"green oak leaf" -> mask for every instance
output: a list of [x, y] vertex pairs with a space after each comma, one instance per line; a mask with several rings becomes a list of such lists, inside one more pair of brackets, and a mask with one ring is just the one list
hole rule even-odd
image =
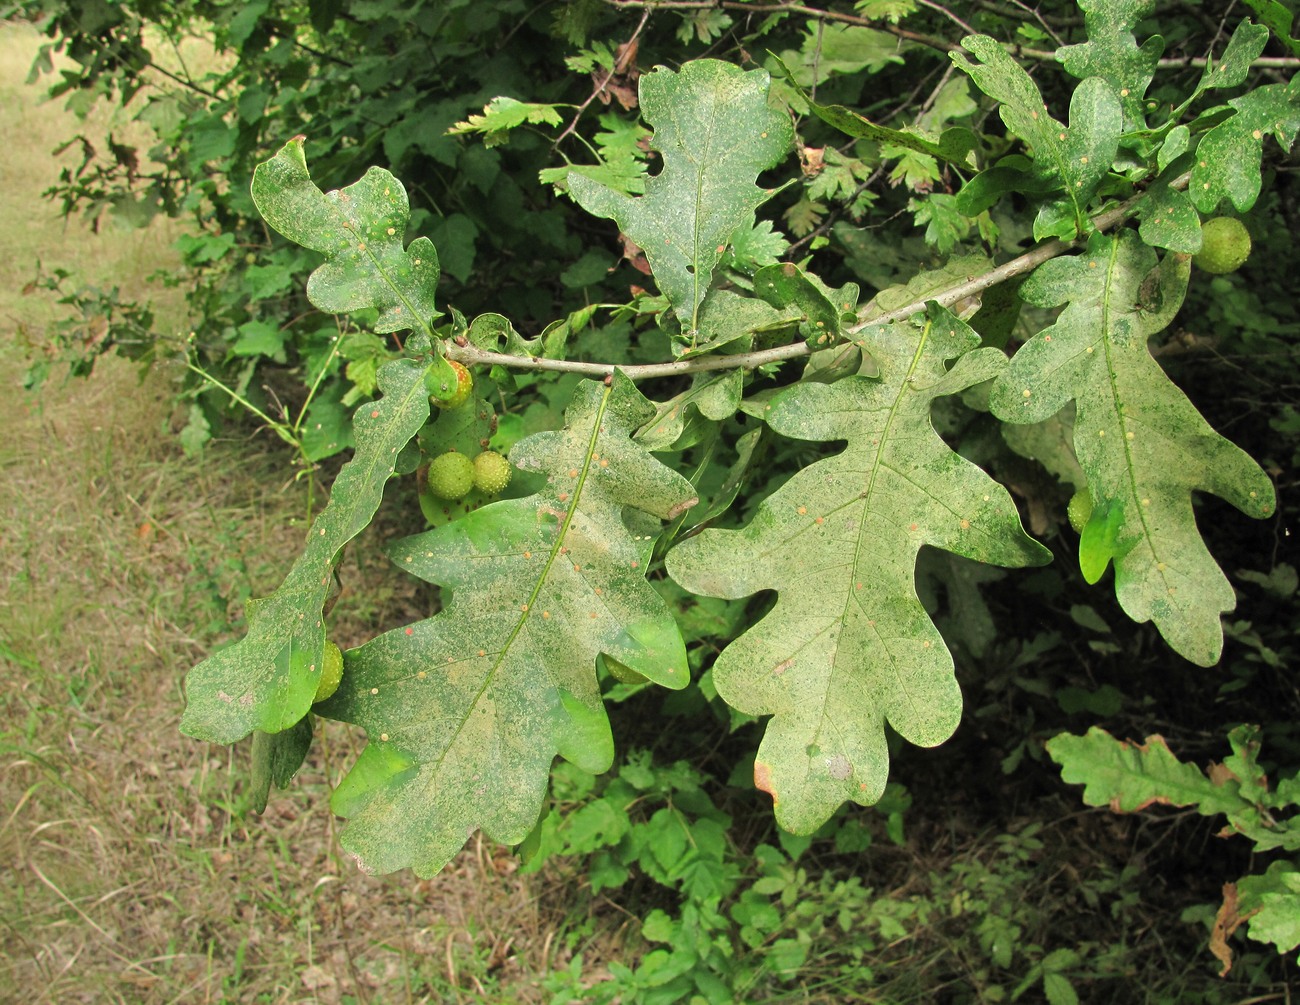
[[1162, 36], [1151, 36], [1139, 47], [1131, 30], [1155, 9], [1155, 0], [1080, 0], [1079, 6], [1084, 11], [1088, 42], [1065, 46], [1057, 50], [1057, 58], [1070, 74], [1081, 80], [1091, 77], [1100, 77], [1106, 81], [1114, 93], [1120, 96], [1126, 131], [1144, 127], [1143, 100], [1164, 48]]
[[621, 372], [610, 384], [581, 381], [566, 413], [566, 428], [534, 435], [514, 445], [509, 458], [521, 471], [546, 473], [546, 487], [536, 495], [491, 503], [440, 528], [396, 542], [388, 551], [400, 567], [444, 588], [445, 607], [433, 618], [387, 632], [348, 654], [347, 671], [338, 692], [314, 711], [364, 726], [369, 742], [334, 796], [333, 808], [349, 819], [340, 840], [368, 872], [388, 872], [408, 866], [423, 877], [439, 871], [476, 828], [505, 843], [519, 843], [536, 824], [552, 762], [557, 753], [590, 772], [607, 770], [614, 748], [597, 681], [596, 658], [602, 652], [658, 684], [681, 689], [689, 679], [684, 644], [670, 611], [645, 579], [655, 537], [629, 532], [622, 510], [628, 506], [667, 520], [695, 504], [694, 487], [630, 439], [655, 411]]
[[740, 405], [743, 394], [743, 374], [738, 368], [717, 373], [702, 372], [693, 376], [691, 387], [666, 401], [657, 403], [654, 418], [638, 431], [635, 438], [645, 448], [654, 451], [671, 449], [682, 450], [699, 441], [714, 424], [735, 414]]
[[1260, 192], [1263, 138], [1270, 133], [1284, 149], [1289, 151], [1300, 128], [1300, 76], [1288, 83], [1261, 86], [1227, 102], [1237, 113], [1210, 129], [1203, 137], [1196, 150], [1197, 164], [1193, 167], [1189, 191], [1198, 209], [1205, 214], [1214, 212], [1224, 198], [1229, 199], [1238, 211], [1245, 212], [1253, 206]]
[[1203, 666], [1217, 662], [1222, 646], [1221, 613], [1235, 606], [1235, 594], [1197, 532], [1191, 497], [1193, 490], [1212, 491], [1254, 518], [1272, 514], [1275, 491], [1255, 461], [1212, 429], [1149, 354], [1146, 340], [1169, 323], [1182, 301], [1189, 269], [1187, 256], [1168, 255], [1157, 269], [1156, 254], [1128, 229], [1116, 237], [1092, 234], [1085, 253], [1046, 262], [1021, 287], [1021, 297], [1036, 307], [1067, 305], [1054, 323], [1023, 345], [994, 387], [989, 403], [995, 415], [1007, 422], [1039, 423], [1075, 399], [1074, 446], [1095, 507], [1080, 555], [1090, 580], [1101, 576], [1095, 564], [1105, 552], [1114, 559], [1116, 594], [1124, 611], [1137, 622], [1152, 620], [1170, 645], [1184, 657]]
[[1282, 44], [1286, 45], [1293, 55], [1300, 56], [1300, 41], [1292, 36], [1292, 26], [1294, 15], [1291, 9], [1279, 0], [1245, 0], [1245, 3]]
[[1190, 128], [1185, 125], [1176, 125], [1166, 135], [1157, 152], [1157, 169], [1162, 175], [1169, 166], [1189, 149], [1191, 137]]
[[1180, 189], [1171, 188], [1163, 179], [1154, 183], [1139, 203], [1138, 212], [1141, 219], [1139, 233], [1145, 243], [1151, 246], [1194, 255], [1201, 249], [1202, 237], [1200, 217], [1188, 193]]
[[545, 340], [541, 337], [528, 339], [518, 333], [508, 319], [499, 314], [487, 313], [475, 317], [466, 331], [466, 336], [471, 344], [488, 351], [499, 352], [514, 356], [531, 357], [547, 355], [544, 351]]
[[1083, 800], [1089, 806], [1108, 806], [1115, 812], [1133, 813], [1155, 804], [1195, 808], [1200, 815], [1228, 814], [1249, 808], [1232, 780], [1213, 780], [1194, 765], [1179, 761], [1161, 736], [1150, 736], [1143, 745], [1120, 741], [1099, 727], [1092, 727], [1084, 737], [1061, 733], [1046, 744], [1050, 758], [1062, 767], [1062, 779], [1069, 784], [1085, 784]]
[[731, 64], [707, 59], [689, 62], [676, 72], [660, 67], [640, 78], [640, 101], [646, 119], [654, 128], [652, 147], [663, 155], [663, 171], [646, 181], [644, 196], [632, 197], [575, 172], [569, 175], [570, 194], [591, 214], [615, 219], [624, 233], [644, 251], [657, 282], [686, 331], [698, 330], [698, 314], [714, 271], [736, 231], [753, 227], [756, 208], [774, 194], [754, 184], [760, 172], [776, 164], [792, 147], [792, 127], [787, 114], [768, 103], [770, 78], [764, 70], [743, 71]]
[[791, 307], [798, 309], [801, 333], [811, 348], [823, 348], [843, 339], [843, 326], [858, 321], [856, 311], [859, 289], [857, 283], [848, 283], [840, 289], [831, 289], [815, 276], [800, 269], [792, 263], [782, 263], [760, 269], [753, 277], [755, 295], [778, 310], [785, 311]]
[[180, 728], [197, 739], [229, 744], [256, 730], [275, 734], [298, 723], [312, 706], [324, 644], [323, 610], [340, 550], [372, 521], [402, 448], [412, 439], [428, 418], [430, 405], [424, 380], [429, 364], [403, 359], [389, 362], [379, 370], [380, 400], [361, 406], [353, 420], [357, 448], [351, 460], [342, 468], [332, 487], [330, 503], [312, 524], [304, 550], [276, 592], [247, 604], [248, 634], [237, 643], [217, 652], [191, 670], [186, 678], [187, 704]]
[[685, 359], [726, 350], [729, 354], [754, 350], [756, 342], [779, 340], [784, 343], [801, 321], [802, 312], [794, 305], [779, 310], [763, 300], [726, 289], [715, 288], [710, 290], [700, 308], [697, 333], [694, 346], [682, 348], [677, 358]]
[[1248, 929], [1249, 937], [1257, 941], [1275, 944], [1278, 952], [1286, 954], [1300, 945], [1300, 867], [1289, 861], [1271, 862], [1264, 874], [1244, 877], [1237, 885], [1240, 900], [1238, 910], [1241, 917], [1249, 916]]
[[403, 244], [410, 211], [405, 187], [388, 171], [372, 166], [360, 180], [345, 189], [324, 193], [313, 183], [306, 165], [302, 136], [294, 138], [272, 158], [256, 167], [252, 184], [253, 201], [268, 224], [291, 241], [326, 255], [326, 262], [311, 274], [307, 287], [308, 300], [323, 311], [339, 314], [372, 307], [380, 311], [372, 331], [384, 333], [413, 329], [433, 338], [431, 323], [442, 314], [434, 307], [434, 292], [439, 276], [438, 255], [428, 238], [418, 238], [405, 249]]
[[1069, 240], [1089, 229], [1086, 206], [1115, 159], [1123, 124], [1123, 112], [1118, 94], [1106, 80], [1095, 76], [1081, 82], [1072, 94], [1068, 129], [1050, 115], [1032, 78], [993, 38], [975, 34], [961, 41], [968, 53], [950, 53], [955, 65], [970, 75], [978, 88], [1001, 103], [1000, 114], [1008, 129], [1032, 147], [1037, 171], [1053, 178], [1065, 197], [1042, 206], [1034, 225], [1035, 240], [1054, 237]]
[[257, 730], [253, 734], [248, 798], [254, 811], [260, 814], [265, 810], [272, 784], [282, 789], [287, 788], [302, 764], [310, 748], [314, 732], [313, 718], [309, 713], [291, 727], [278, 733], [269, 734]]
[[1239, 23], [1218, 61], [1208, 60], [1196, 92], [1198, 96], [1203, 90], [1215, 88], [1236, 88], [1246, 82], [1253, 63], [1261, 54], [1268, 40], [1270, 30], [1264, 25], [1255, 25], [1247, 19]]
[[786, 79], [814, 115], [849, 136], [872, 140], [883, 144], [888, 143], [962, 167], [969, 167], [970, 153], [978, 147], [978, 140], [970, 130], [962, 127], [954, 127], [944, 130], [937, 143], [916, 132], [891, 128], [874, 122], [857, 112], [840, 105], [827, 105], [816, 102], [799, 84], [790, 69], [780, 57], [772, 56], [772, 60]]
[[930, 747], [947, 739], [958, 725], [962, 703], [949, 652], [915, 592], [915, 569], [918, 550], [927, 544], [983, 562], [1012, 566], [1044, 563], [1050, 554], [1025, 534], [1008, 492], [945, 444], [931, 425], [932, 402], [997, 375], [1006, 359], [997, 349], [977, 349], [979, 336], [949, 312], [932, 304], [925, 324], [898, 323], [868, 328], [861, 336], [879, 368], [879, 378], [853, 375], [828, 384], [801, 382], [766, 404], [765, 418], [772, 430], [786, 436], [819, 441], [847, 440], [847, 448], [800, 471], [763, 502], [751, 523], [741, 530], [706, 530], [669, 551], [666, 565], [672, 578], [691, 592], [734, 600], [769, 588], [778, 592], [774, 610], [725, 648], [712, 669], [713, 681], [723, 699], [742, 713], [772, 716], [755, 762], [755, 783], [773, 796], [779, 825], [795, 833], [812, 833], [847, 799], [867, 805], [882, 797], [888, 772], [885, 721], [911, 742]]

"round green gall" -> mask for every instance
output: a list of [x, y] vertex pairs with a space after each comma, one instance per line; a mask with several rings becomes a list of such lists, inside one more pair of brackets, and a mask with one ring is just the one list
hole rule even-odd
[[1244, 264], [1251, 252], [1251, 237], [1241, 221], [1231, 217], [1217, 217], [1205, 222], [1202, 227], [1202, 248], [1193, 258], [1193, 262], [1200, 270], [1217, 275], [1235, 272]]
[[1076, 492], [1069, 501], [1067, 513], [1070, 524], [1076, 533], [1081, 533], [1091, 516], [1092, 502], [1088, 491], [1084, 489]]
[[474, 477], [474, 486], [486, 495], [494, 495], [500, 492], [508, 485], [512, 475], [512, 467], [505, 457], [494, 451], [485, 451], [478, 454], [473, 461]]
[[431, 462], [428, 468], [426, 478], [428, 488], [431, 494], [440, 499], [457, 500], [465, 496], [474, 487], [475, 475], [475, 467], [473, 462], [463, 454], [454, 451], [440, 455]]
[[343, 673], [343, 659], [341, 651], [337, 645], [330, 641], [325, 641], [323, 652], [321, 674], [313, 701], [320, 702], [332, 696], [338, 689]]
[[[433, 406], [442, 409], [449, 409], [457, 407], [465, 403], [469, 398], [473, 389], [473, 379], [469, 370], [459, 362], [453, 361], [446, 361], [456, 375], [456, 387], [450, 397], [442, 398], [432, 393], [433, 388], [429, 387], [429, 382], [432, 378], [432, 370], [426, 378], [426, 388], [431, 391], [430, 401]], [[439, 390], [450, 390], [444, 387]]]

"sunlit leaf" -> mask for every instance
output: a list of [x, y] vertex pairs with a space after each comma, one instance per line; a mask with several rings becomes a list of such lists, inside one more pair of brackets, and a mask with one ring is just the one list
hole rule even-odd
[[690, 62], [676, 72], [661, 67], [640, 78], [640, 103], [646, 119], [654, 128], [652, 147], [663, 155], [663, 171], [646, 181], [644, 196], [632, 197], [575, 172], [569, 175], [570, 191], [581, 206], [595, 215], [616, 219], [624, 233], [643, 250], [659, 285], [686, 330], [698, 329], [698, 312], [716, 267], [735, 231], [753, 227], [755, 209], [772, 194], [754, 183], [760, 172], [776, 164], [790, 149], [792, 130], [788, 116], [768, 103], [770, 80], [765, 70], [746, 71], [714, 59]]
[[369, 743], [335, 794], [334, 809], [350, 818], [341, 842], [368, 871], [385, 872], [410, 866], [421, 876], [437, 872], [478, 827], [500, 842], [519, 843], [536, 822], [556, 753], [593, 772], [608, 768], [614, 748], [597, 683], [596, 657], [603, 652], [658, 684], [679, 689], [689, 681], [684, 646], [670, 611], [644, 578], [654, 539], [628, 530], [622, 509], [628, 507], [672, 519], [695, 502], [692, 486], [630, 439], [655, 410], [621, 375], [609, 386], [588, 380], [579, 384], [561, 431], [537, 434], [516, 444], [509, 457], [520, 470], [546, 473], [546, 487], [536, 495], [492, 503], [435, 530], [394, 543], [388, 551], [399, 567], [443, 587], [445, 607], [433, 618], [387, 632], [346, 655], [344, 680], [335, 696], [317, 710], [365, 727]]
[[1044, 263], [1020, 288], [1023, 299], [1040, 308], [1067, 305], [1053, 324], [1024, 344], [995, 386], [989, 404], [1004, 422], [1040, 422], [1075, 400], [1074, 448], [1087, 478], [1094, 509], [1081, 546], [1080, 561], [1089, 579], [1099, 578], [1107, 557], [1114, 560], [1116, 593], [1122, 608], [1137, 622], [1152, 620], [1171, 646], [1189, 660], [1207, 666], [1217, 661], [1222, 645], [1220, 613], [1235, 606], [1235, 594], [1199, 536], [1192, 507], [1193, 490], [1213, 491], [1252, 517], [1265, 517], [1273, 512], [1274, 494], [1270, 480], [1253, 460], [1211, 428], [1150, 355], [1146, 340], [1169, 324], [1183, 299], [1189, 268], [1186, 256], [1168, 255], [1157, 269], [1156, 254], [1127, 229], [1117, 238], [1094, 233], [1085, 253]]
[[1092, 727], [1085, 736], [1061, 734], [1048, 741], [1047, 750], [1052, 759], [1062, 766], [1062, 779], [1068, 783], [1085, 785], [1083, 801], [1090, 806], [1108, 806], [1116, 812], [1136, 812], [1154, 804], [1194, 808], [1202, 815], [1227, 814], [1244, 808], [1248, 805], [1240, 796], [1234, 783], [1215, 782], [1195, 765], [1179, 761], [1161, 736], [1151, 736], [1142, 744], [1120, 741], [1099, 727]]
[[439, 277], [438, 257], [431, 241], [419, 237], [406, 249], [403, 244], [410, 213], [405, 187], [387, 171], [373, 166], [360, 180], [345, 189], [324, 193], [313, 183], [306, 165], [302, 136], [291, 140], [271, 159], [257, 166], [252, 185], [253, 199], [267, 223], [293, 242], [326, 255], [326, 262], [313, 272], [306, 287], [309, 300], [321, 310], [339, 314], [373, 307], [381, 312], [372, 329], [380, 334], [411, 329], [432, 337], [431, 323], [442, 314], [434, 307], [434, 293]]
[[871, 328], [862, 334], [881, 377], [850, 376], [830, 384], [802, 383], [769, 401], [764, 418], [776, 433], [807, 440], [848, 441], [844, 450], [804, 468], [763, 502], [752, 522], [742, 530], [708, 530], [679, 544], [667, 557], [668, 573], [686, 589], [709, 596], [740, 598], [769, 588], [778, 592], [774, 610], [725, 648], [712, 669], [717, 692], [733, 707], [751, 715], [771, 715], [755, 766], [756, 783], [774, 797], [779, 824], [794, 833], [810, 833], [846, 799], [867, 805], [881, 798], [888, 773], [885, 721], [911, 742], [930, 746], [944, 741], [957, 725], [962, 705], [950, 655], [915, 592], [916, 553], [927, 544], [984, 562], [1012, 566], [1046, 562], [1048, 552], [1025, 535], [1007, 490], [949, 448], [932, 428], [931, 403], [996, 375], [1005, 358], [996, 349], [977, 350], [978, 336], [948, 312], [935, 306], [922, 326], [903, 323]]
[[330, 503], [311, 525], [305, 548], [279, 588], [269, 596], [247, 605], [248, 634], [237, 643], [215, 653], [190, 671], [186, 679], [187, 705], [181, 724], [182, 731], [195, 738], [231, 744], [255, 729], [274, 734], [299, 722], [310, 708], [316, 689], [325, 637], [322, 616], [340, 550], [372, 521], [400, 451], [428, 419], [430, 404], [424, 380], [429, 365], [406, 359], [391, 361], [378, 371], [382, 398], [360, 408], [353, 422], [357, 450], [335, 479]]

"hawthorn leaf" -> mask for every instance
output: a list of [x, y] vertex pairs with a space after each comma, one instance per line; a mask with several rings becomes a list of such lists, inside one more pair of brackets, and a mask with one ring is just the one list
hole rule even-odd
[[521, 102], [510, 97], [500, 96], [492, 99], [484, 108], [482, 113], [472, 114], [464, 121], [458, 122], [446, 131], [448, 135], [483, 133], [485, 146], [490, 147], [506, 142], [510, 131], [525, 124], [560, 126], [563, 121], [555, 105]]
[[306, 290], [310, 302], [328, 313], [344, 313], [372, 307], [380, 311], [372, 330], [380, 334], [412, 329], [433, 339], [432, 322], [442, 315], [433, 304], [440, 269], [434, 245], [426, 238], [418, 238], [405, 249], [403, 244], [410, 213], [406, 189], [386, 170], [372, 166], [359, 181], [343, 189], [324, 193], [312, 182], [305, 160], [303, 136], [289, 141], [274, 157], [256, 167], [251, 189], [254, 202], [266, 222], [289, 240], [325, 255], [327, 261], [311, 274]]
[[1038, 171], [1055, 179], [1065, 198], [1043, 205], [1033, 227], [1036, 241], [1051, 236], [1068, 240], [1088, 230], [1087, 204], [1111, 166], [1117, 152], [1123, 125], [1123, 110], [1117, 93], [1103, 77], [1092, 76], [1080, 83], [1071, 97], [1069, 128], [1051, 117], [1032, 78], [997, 42], [988, 36], [972, 35], [961, 41], [968, 53], [951, 52], [955, 65], [970, 75], [979, 89], [1000, 103], [1000, 114], [1008, 129], [1031, 146]]
[[1008, 566], [1042, 564], [1050, 554], [1025, 534], [1008, 492], [944, 443], [930, 421], [933, 401], [996, 376], [1006, 359], [997, 349], [978, 349], [979, 337], [948, 311], [932, 303], [924, 324], [898, 323], [870, 327], [860, 334], [881, 376], [848, 376], [828, 384], [802, 382], [767, 402], [764, 418], [775, 433], [813, 441], [847, 440], [846, 449], [804, 468], [763, 502], [752, 521], [741, 530], [708, 529], [676, 546], [666, 557], [669, 575], [686, 590], [734, 600], [770, 588], [779, 594], [774, 609], [722, 651], [711, 672], [718, 692], [736, 710], [751, 715], [772, 715], [755, 763], [755, 783], [774, 797], [778, 823], [793, 834], [812, 833], [846, 800], [870, 805], [883, 795], [888, 769], [885, 722], [915, 744], [931, 746], [946, 740], [958, 724], [962, 703], [950, 656], [914, 589], [919, 548], [928, 544], [978, 561]]
[[436, 873], [478, 828], [503, 843], [520, 843], [537, 821], [552, 761], [557, 753], [589, 772], [606, 771], [613, 756], [613, 742], [597, 682], [596, 659], [602, 652], [664, 687], [683, 688], [689, 679], [684, 645], [670, 610], [644, 578], [655, 536], [629, 532], [623, 513], [625, 506], [671, 520], [696, 502], [693, 486], [630, 439], [655, 410], [620, 372], [609, 385], [591, 380], [578, 384], [562, 430], [536, 434], [515, 444], [509, 458], [520, 470], [546, 473], [545, 488], [532, 496], [495, 502], [429, 532], [398, 541], [388, 549], [397, 566], [444, 588], [444, 608], [432, 618], [385, 633], [346, 655], [346, 671], [338, 692], [315, 711], [365, 727], [369, 743], [335, 794], [334, 810], [349, 818], [341, 843], [371, 873], [411, 867], [421, 877]]
[[1186, 289], [1189, 267], [1187, 256], [1168, 254], [1157, 269], [1156, 254], [1128, 229], [1117, 237], [1092, 234], [1085, 253], [1045, 262], [1021, 287], [1022, 299], [1038, 308], [1067, 305], [1055, 322], [1022, 346], [994, 386], [989, 405], [998, 419], [1027, 424], [1048, 419], [1073, 398], [1077, 406], [1073, 438], [1076, 454], [1086, 476], [1094, 510], [1081, 542], [1080, 563], [1090, 582], [1100, 578], [1107, 558], [1114, 560], [1116, 596], [1125, 612], [1137, 622], [1152, 620], [1175, 651], [1201, 666], [1216, 663], [1222, 648], [1221, 612], [1233, 609], [1236, 596], [1197, 532], [1191, 497], [1193, 490], [1212, 491], [1252, 517], [1267, 517], [1274, 509], [1274, 490], [1267, 476], [1248, 455], [1218, 434], [1171, 381], [1147, 350], [1147, 338], [1163, 329], [1175, 315]]
[[706, 59], [688, 62], [678, 72], [659, 67], [640, 78], [640, 101], [646, 120], [655, 128], [651, 146], [663, 156], [663, 171], [646, 180], [644, 196], [630, 196], [575, 172], [569, 175], [570, 192], [579, 204], [593, 215], [615, 219], [624, 233], [643, 250], [658, 284], [685, 330], [698, 330], [698, 314], [715, 269], [734, 234], [741, 228], [753, 228], [756, 208], [774, 193], [754, 184], [760, 172], [775, 165], [791, 149], [792, 128], [788, 115], [769, 103], [770, 78], [765, 70], [742, 71], [732, 64]]
[[1289, 151], [1300, 128], [1300, 76], [1288, 83], [1261, 86], [1227, 102], [1237, 113], [1212, 128], [1205, 134], [1197, 148], [1197, 164], [1193, 167], [1189, 191], [1198, 209], [1207, 214], [1215, 211], [1223, 199], [1228, 198], [1239, 212], [1244, 212], [1252, 208], [1260, 192], [1263, 138], [1271, 133], [1283, 149]]
[[1144, 127], [1143, 100], [1164, 49], [1164, 39], [1158, 35], [1151, 36], [1139, 47], [1132, 32], [1133, 27], [1146, 18], [1155, 7], [1154, 0], [1080, 0], [1080, 8], [1084, 11], [1088, 40], [1083, 43], [1061, 47], [1057, 51], [1057, 58], [1068, 72], [1077, 78], [1101, 77], [1120, 98], [1127, 130]]
[[1061, 734], [1048, 741], [1046, 748], [1050, 757], [1062, 767], [1062, 778], [1067, 784], [1085, 784], [1083, 800], [1089, 806], [1109, 806], [1114, 812], [1133, 813], [1155, 804], [1195, 808], [1200, 815], [1230, 814], [1250, 808], [1250, 804], [1239, 794], [1236, 782], [1230, 778], [1214, 780], [1194, 765], [1179, 761], [1161, 736], [1152, 735], [1142, 744], [1120, 741], [1099, 727], [1092, 727], [1085, 736]]
[[279, 588], [269, 596], [247, 604], [248, 633], [241, 641], [216, 652], [191, 670], [186, 679], [187, 703], [180, 730], [198, 739], [229, 745], [255, 729], [275, 734], [298, 723], [311, 707], [316, 689], [325, 638], [322, 616], [340, 550], [372, 521], [400, 452], [428, 419], [430, 405], [425, 383], [428, 363], [399, 358], [384, 365], [377, 376], [383, 397], [360, 408], [353, 420], [357, 448], [332, 485], [330, 502], [311, 525], [305, 548]]

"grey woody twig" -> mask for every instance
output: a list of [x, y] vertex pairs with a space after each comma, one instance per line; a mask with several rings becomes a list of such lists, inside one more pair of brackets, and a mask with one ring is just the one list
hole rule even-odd
[[[445, 344], [447, 357], [466, 365], [500, 365], [523, 370], [564, 372], [599, 378], [610, 376], [618, 369], [633, 381], [728, 369], [753, 369], [767, 364], [800, 358], [814, 351], [804, 341], [764, 350], [730, 355], [701, 357], [667, 363], [624, 365], [557, 360], [497, 353], [448, 340]], [[925, 309], [926, 303], [932, 300], [946, 307], [978, 294], [994, 286], [1032, 271], [1041, 264], [1072, 249], [1078, 243], [1053, 239], [983, 274], [955, 284], [930, 296], [883, 314], [866, 318], [848, 330], [851, 335], [869, 327], [903, 320]], [[1093, 218], [1095, 230], [1106, 231], [1132, 216], [1143, 196], [1139, 195]], [[1169, 188], [1184, 189], [1191, 180], [1189, 172], [1171, 182]]]

